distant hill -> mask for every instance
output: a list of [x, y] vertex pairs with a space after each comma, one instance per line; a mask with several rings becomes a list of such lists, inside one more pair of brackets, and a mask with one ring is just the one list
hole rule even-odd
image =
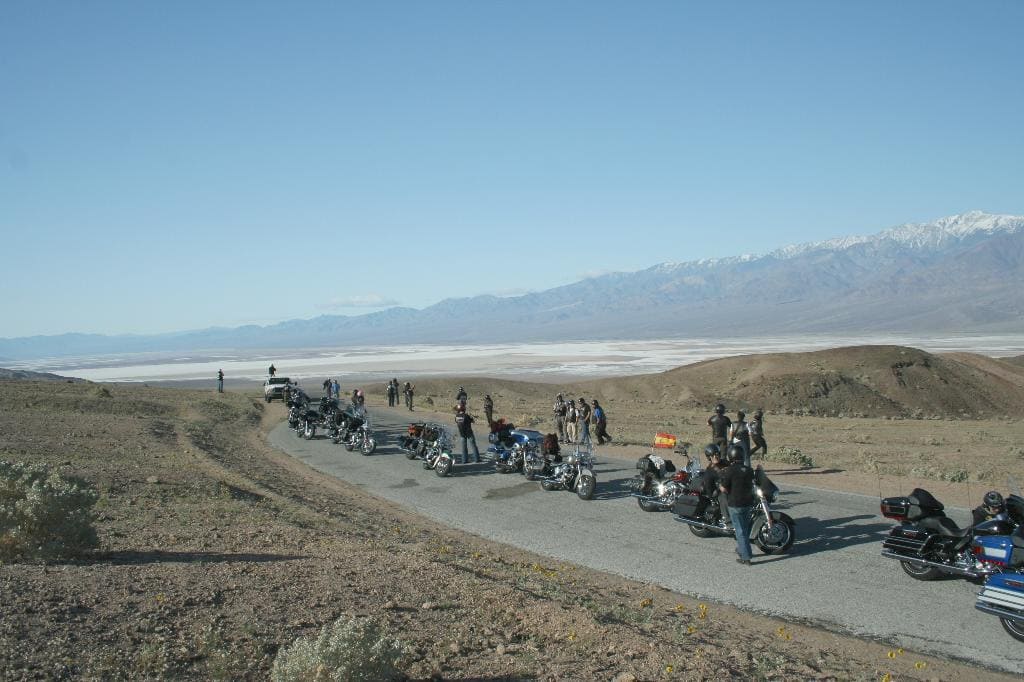
[[593, 339], [638, 339], [684, 337], [737, 337], [758, 334], [844, 334], [976, 332], [1024, 334], [1024, 217], [988, 214], [976, 211], [924, 224], [905, 224], [868, 237], [850, 237], [788, 247], [763, 255], [663, 264], [635, 272], [613, 273], [545, 291], [505, 299], [489, 296], [445, 300], [423, 309], [396, 308], [361, 316], [325, 316], [270, 325], [223, 328], [149, 336], [72, 334], [0, 340], [0, 357], [27, 358], [108, 353], [233, 348], [293, 348], [385, 343], [472, 343], [509, 341], [510, 335], [518, 342]]
[[0, 368], [0, 381], [10, 381], [14, 380], [23, 381], [46, 381], [76, 383], [88, 383], [86, 380], [75, 378], [61, 376], [56, 374], [17, 370]]
[[819, 416], [922, 418], [977, 418], [1011, 416], [1024, 417], [1024, 366], [979, 355], [966, 353], [936, 355], [912, 348], [897, 346], [857, 346], [811, 352], [738, 356], [702, 362], [654, 374], [551, 385], [475, 377], [422, 380], [416, 383], [418, 396], [438, 396], [436, 403], [443, 407], [454, 402], [455, 387], [462, 384], [475, 399], [487, 392], [502, 394], [501, 408], [511, 415], [530, 408], [547, 417], [554, 394], [560, 391], [568, 398], [599, 398], [608, 405], [631, 404], [660, 412], [674, 406], [682, 411], [711, 410], [717, 402], [725, 403], [731, 415], [739, 408], [749, 413], [760, 407], [771, 413], [789, 413]]

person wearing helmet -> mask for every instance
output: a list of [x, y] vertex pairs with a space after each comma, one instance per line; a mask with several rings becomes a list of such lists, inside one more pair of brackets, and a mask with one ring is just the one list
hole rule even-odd
[[729, 467], [719, 474], [719, 490], [727, 496], [728, 513], [732, 523], [737, 544], [738, 564], [751, 565], [751, 551], [750, 540], [752, 508], [755, 504], [753, 489], [754, 485], [754, 471], [744, 463], [745, 452], [741, 445], [733, 445], [728, 450]]
[[983, 498], [983, 504], [973, 509], [972, 514], [973, 525], [977, 525], [984, 522], [1006, 513], [1006, 507], [1004, 498], [999, 492], [994, 490], [986, 493]]
[[489, 426], [493, 421], [493, 411], [494, 409], [493, 400], [489, 394], [486, 394], [483, 401], [483, 407], [486, 420]]
[[481, 463], [481, 458], [472, 428], [473, 417], [467, 413], [464, 406], [456, 409], [456, 415], [455, 419], [461, 440], [462, 457], [461, 464], [468, 464], [468, 453], [467, 442], [472, 444], [474, 459], [475, 463]]
[[727, 446], [727, 434], [731, 421], [725, 414], [726, 409], [724, 404], [719, 403], [715, 408], [714, 413], [708, 418], [707, 423], [711, 428], [712, 434], [712, 442], [718, 446], [720, 451], [724, 451]]
[[[717, 498], [723, 523], [728, 525], [729, 519], [728, 509], [724, 495], [720, 494], [718, 486], [721, 473], [729, 466], [724, 459], [717, 445], [709, 444], [703, 451], [708, 460], [708, 465], [704, 471], [701, 483], [703, 495], [713, 502]], [[697, 515], [702, 515], [705, 507], [701, 507]], [[730, 530], [732, 526], [727, 526]]]
[[764, 437], [763, 410], [759, 409], [754, 412], [752, 420], [747, 425], [751, 440], [755, 446], [750, 451], [751, 459], [755, 453], [760, 450], [762, 460], [767, 455], [767, 445]]
[[409, 411], [413, 411], [414, 385], [407, 381], [404, 384], [403, 392], [405, 400], [406, 405]]
[[456, 396], [456, 406], [461, 407], [464, 412], [466, 404], [468, 400], [468, 395], [464, 387], [460, 386]]

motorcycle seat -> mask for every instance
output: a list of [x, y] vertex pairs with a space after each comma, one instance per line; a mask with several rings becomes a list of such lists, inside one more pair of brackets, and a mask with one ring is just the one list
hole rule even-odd
[[920, 520], [919, 525], [924, 528], [934, 531], [945, 537], [962, 538], [971, 534], [971, 527], [960, 529], [953, 520], [945, 516], [931, 516]]

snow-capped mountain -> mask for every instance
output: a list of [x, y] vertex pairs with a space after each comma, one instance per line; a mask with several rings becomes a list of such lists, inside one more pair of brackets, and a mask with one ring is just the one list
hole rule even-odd
[[445, 300], [421, 310], [397, 308], [362, 316], [324, 316], [263, 327], [253, 326], [151, 336], [70, 335], [0, 340], [0, 357], [20, 358], [91, 353], [210, 348], [334, 346], [341, 344], [467, 342], [531, 341], [698, 336], [755, 336], [759, 334], [912, 332], [917, 333], [980, 332], [1024, 333], [1024, 217], [971, 212], [927, 223], [901, 225], [870, 236], [846, 237], [782, 248], [766, 254], [676, 263], [663, 263], [635, 272], [611, 273], [545, 291], [507, 298], [487, 296]]

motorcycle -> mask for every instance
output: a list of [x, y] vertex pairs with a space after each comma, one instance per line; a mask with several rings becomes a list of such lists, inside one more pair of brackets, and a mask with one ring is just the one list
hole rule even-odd
[[[997, 573], [990, 576], [978, 596], [974, 607], [978, 610], [998, 617], [1005, 631], [1017, 641], [1024, 642], [1024, 571], [1014, 573]], [[1024, 551], [1024, 539], [1014, 535], [1016, 551]], [[989, 538], [979, 538], [985, 540]]]
[[[750, 539], [766, 554], [780, 554], [790, 550], [795, 540], [795, 522], [787, 514], [772, 510], [770, 505], [778, 500], [779, 490], [769, 479], [762, 467], [758, 466], [754, 473], [754, 492], [758, 503], [751, 508], [751, 528]], [[702, 472], [689, 480], [684, 494], [677, 497], [674, 504], [675, 519], [686, 524], [694, 535], [704, 538], [714, 535], [734, 536], [734, 531], [727, 523], [717, 498], [706, 494], [703, 480], [707, 473]]]
[[533, 480], [553, 476], [555, 466], [562, 463], [563, 459], [560, 454], [560, 445], [556, 434], [547, 434], [539, 447], [527, 447], [523, 453], [523, 473], [527, 480]]
[[437, 476], [442, 477], [448, 476], [453, 468], [454, 460], [452, 453], [452, 439], [446, 427], [436, 424], [432, 425], [436, 431], [434, 439], [423, 447], [423, 468], [434, 470]]
[[1010, 494], [1006, 500], [1006, 511], [989, 520], [973, 526], [961, 528], [944, 513], [944, 505], [925, 490], [916, 488], [907, 496], [885, 498], [881, 502], [881, 512], [884, 517], [899, 521], [883, 542], [882, 556], [898, 560], [906, 574], [915, 579], [925, 581], [945, 575], [952, 575], [979, 581], [1003, 570], [998, 564], [988, 561], [974, 549], [974, 541], [987, 536], [1009, 536], [1024, 523], [1024, 497]]
[[368, 415], [364, 413], [356, 414], [348, 412], [345, 429], [340, 436], [340, 441], [348, 451], [360, 450], [363, 455], [370, 455], [376, 449], [376, 440], [370, 428]]
[[296, 389], [290, 395], [287, 401], [288, 411], [288, 422], [291, 429], [296, 430], [298, 435], [301, 435], [303, 429], [300, 423], [304, 414], [305, 408], [309, 401], [308, 396], [300, 389]]
[[410, 460], [423, 457], [427, 448], [439, 438], [445, 427], [437, 423], [418, 422], [409, 424], [407, 434], [399, 439], [398, 446], [405, 454], [406, 458]]
[[639, 506], [645, 512], [672, 510], [676, 499], [687, 492], [687, 484], [701, 473], [699, 461], [688, 456], [688, 443], [673, 452], [686, 457], [687, 463], [683, 469], [677, 470], [672, 460], [666, 459], [652, 453], [640, 458], [635, 467], [641, 471], [630, 483], [633, 490], [632, 496], [636, 498]]
[[491, 444], [486, 451], [493, 459], [496, 470], [502, 473], [525, 472], [524, 464], [528, 456], [534, 460], [539, 456], [543, 436], [539, 431], [524, 429], [515, 429], [514, 425], [505, 423], [501, 420], [494, 424], [499, 427], [490, 433], [488, 439]]
[[542, 489], [546, 491], [561, 489], [575, 491], [579, 498], [585, 500], [591, 500], [596, 490], [596, 477], [593, 471], [595, 461], [590, 451], [577, 445], [573, 453], [566, 457], [563, 462], [554, 466], [550, 476], [542, 478], [540, 484]]

